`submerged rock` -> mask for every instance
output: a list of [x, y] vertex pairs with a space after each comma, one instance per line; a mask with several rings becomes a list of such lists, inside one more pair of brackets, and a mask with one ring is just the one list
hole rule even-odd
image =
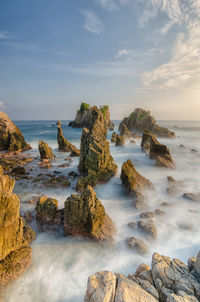
[[182, 197], [183, 197], [188, 200], [198, 202], [200, 202], [200, 196], [197, 195], [192, 193], [184, 193]]
[[122, 131], [123, 127], [123, 124], [127, 126], [128, 130], [133, 131], [143, 132], [145, 129], [150, 131], [160, 137], [164, 137], [173, 138], [175, 137], [175, 133], [167, 128], [161, 127], [160, 126], [156, 124], [156, 120], [155, 119], [151, 114], [150, 112], [140, 108], [137, 108], [127, 117], [123, 119], [119, 126], [119, 131]]
[[152, 239], [156, 239], [157, 237], [157, 231], [155, 226], [154, 223], [150, 222], [138, 221], [137, 224], [137, 229], [146, 235], [152, 238]]
[[76, 146], [72, 144], [64, 137], [63, 132], [61, 126], [58, 125], [58, 131], [57, 135], [58, 147], [59, 151], [66, 152], [71, 152], [72, 156], [79, 156], [80, 154], [80, 150], [75, 147]]
[[92, 112], [91, 119], [90, 123], [91, 127], [90, 129], [83, 128], [82, 132], [80, 153], [79, 170], [83, 177], [79, 178], [76, 189], [78, 191], [82, 191], [89, 185], [94, 186], [98, 183], [102, 183], [108, 181], [117, 171], [117, 166], [114, 161], [110, 153], [110, 148], [109, 143], [106, 139], [107, 133], [107, 129], [104, 117], [101, 111], [97, 107], [93, 107]]
[[50, 148], [49, 145], [45, 142], [41, 140], [40, 140], [38, 144], [39, 151], [40, 153], [40, 157], [42, 160], [45, 159], [51, 160], [55, 158], [55, 154], [54, 156], [51, 146]]
[[[85, 103], [81, 103], [80, 108], [77, 112], [75, 120], [69, 123], [69, 127], [70, 126], [74, 128], [89, 128], [89, 130], [92, 126], [92, 122], [93, 108], [96, 106], [90, 106], [90, 105]], [[107, 129], [112, 130], [114, 129], [114, 124], [111, 122], [110, 117], [109, 106], [100, 106], [100, 109], [104, 117]]]
[[127, 243], [129, 247], [130, 248], [141, 254], [146, 254], [148, 251], [148, 247], [146, 243], [140, 239], [134, 237], [130, 237], [132, 238], [127, 239]]
[[22, 133], [19, 129], [9, 118], [4, 112], [0, 111], [0, 150], [17, 151], [23, 151], [31, 149], [30, 145], [27, 144], [24, 138]]
[[95, 193], [91, 186], [89, 186], [80, 194], [73, 194], [67, 199], [65, 203], [64, 218], [64, 230], [66, 234], [72, 235], [76, 237], [84, 237], [98, 241], [112, 241], [115, 230], [113, 223], [110, 217], [106, 214], [105, 209], [101, 202], [97, 198]]
[[168, 147], [164, 145], [159, 143], [156, 138], [156, 136], [149, 131], [145, 130], [143, 134], [141, 145], [141, 149], [149, 153], [149, 157], [156, 160], [155, 165], [156, 166], [163, 167], [174, 168], [174, 163], [172, 158]]

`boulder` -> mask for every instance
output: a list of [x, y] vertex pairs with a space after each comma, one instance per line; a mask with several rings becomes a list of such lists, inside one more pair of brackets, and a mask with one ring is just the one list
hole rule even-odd
[[117, 135], [116, 140], [116, 146], [124, 146], [125, 144], [125, 137], [122, 135]]
[[129, 194], [135, 198], [146, 190], [154, 190], [154, 187], [152, 183], [147, 179], [140, 174], [138, 173], [133, 164], [130, 160], [126, 160], [128, 161], [124, 163], [123, 164], [121, 172], [121, 176], [120, 176], [122, 183], [125, 187], [128, 194]]
[[45, 196], [41, 197], [40, 197], [36, 205], [36, 219], [41, 223], [48, 224], [52, 224], [55, 217], [56, 213], [58, 209], [58, 202], [57, 200], [53, 198], [49, 198]]
[[44, 159], [51, 160], [55, 158], [55, 154], [54, 156], [51, 146], [50, 148], [49, 145], [45, 142], [41, 140], [40, 140], [38, 144], [39, 151], [40, 153], [40, 157], [42, 161]]
[[25, 151], [30, 149], [31, 147], [26, 142], [21, 131], [19, 129], [10, 119], [4, 112], [0, 111], [0, 150], [17, 151]]
[[65, 234], [70, 235], [77, 237], [85, 237], [97, 241], [112, 241], [115, 230], [113, 223], [110, 217], [106, 214], [105, 209], [101, 202], [97, 198], [95, 193], [91, 186], [89, 186], [80, 194], [73, 194], [67, 199], [65, 203], [64, 218], [64, 228]]
[[76, 146], [72, 144], [64, 137], [63, 132], [61, 126], [58, 125], [58, 131], [57, 135], [58, 147], [59, 151], [66, 152], [70, 152], [74, 155], [72, 156], [79, 156], [80, 154], [80, 150], [75, 147]]
[[138, 221], [137, 223], [137, 227], [138, 231], [140, 231], [149, 237], [153, 239], [156, 239], [157, 237], [157, 231], [155, 226], [154, 223], [150, 222]]
[[175, 133], [167, 128], [161, 127], [157, 124], [155, 119], [151, 114], [150, 112], [140, 108], [137, 108], [127, 117], [123, 119], [119, 126], [119, 131], [122, 131], [123, 127], [123, 124], [127, 126], [128, 130], [132, 131], [136, 131], [142, 133], [145, 129], [151, 131], [151, 132], [159, 137], [175, 138]]
[[117, 133], [115, 132], [112, 133], [111, 142], [116, 143], [117, 137]]
[[89, 185], [94, 186], [98, 183], [102, 183], [108, 181], [117, 171], [117, 166], [114, 161], [110, 153], [110, 148], [109, 143], [106, 139], [107, 133], [107, 129], [104, 117], [101, 111], [96, 107], [91, 107], [93, 108], [90, 122], [91, 128], [87, 129], [83, 128], [82, 132], [80, 153], [79, 170], [83, 176], [78, 180], [76, 187], [77, 191], [82, 191]]
[[134, 237], [130, 237], [132, 238], [127, 239], [127, 243], [129, 247], [130, 248], [134, 250], [140, 254], [146, 254], [148, 251], [148, 247], [146, 243], [140, 239]]
[[153, 212], [144, 212], [140, 214], [140, 217], [144, 219], [146, 218], [149, 219], [150, 217], [150, 219], [155, 217], [155, 213]]
[[184, 193], [182, 197], [188, 200], [196, 202], [200, 202], [200, 196], [196, 195], [192, 193]]
[[141, 145], [141, 149], [146, 152], [149, 153], [149, 157], [156, 160], [155, 162], [155, 166], [164, 167], [174, 168], [174, 163], [172, 158], [168, 147], [158, 142], [155, 135], [149, 131], [147, 130], [145, 130], [143, 134]]
[[126, 139], [129, 139], [133, 137], [133, 134], [132, 133], [125, 124], [122, 124], [120, 128], [120, 136], [122, 136]]

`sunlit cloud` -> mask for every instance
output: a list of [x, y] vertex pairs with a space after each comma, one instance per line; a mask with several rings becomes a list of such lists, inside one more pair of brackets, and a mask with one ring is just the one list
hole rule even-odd
[[81, 13], [85, 16], [85, 20], [84, 27], [86, 30], [95, 34], [100, 34], [103, 30], [103, 25], [101, 21], [94, 12], [86, 10], [82, 10]]

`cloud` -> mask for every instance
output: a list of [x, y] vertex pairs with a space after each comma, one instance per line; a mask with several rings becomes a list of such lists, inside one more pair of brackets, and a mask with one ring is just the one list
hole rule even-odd
[[134, 54], [135, 53], [131, 50], [127, 49], [121, 49], [121, 51], [120, 49], [115, 57], [118, 58], [125, 57], [129, 58], [133, 56]]
[[8, 38], [8, 33], [4, 31], [0, 31], [0, 40], [3, 40]]
[[2, 101], [0, 101], [0, 109], [4, 108], [4, 102]]
[[101, 21], [96, 15], [95, 13], [91, 11], [84, 10], [80, 12], [85, 16], [85, 19], [84, 28], [88, 31], [96, 34], [100, 34], [103, 30], [103, 25]]
[[96, 0], [94, 1], [103, 7], [103, 8], [108, 10], [111, 11], [115, 10], [117, 7], [117, 5], [114, 0]]

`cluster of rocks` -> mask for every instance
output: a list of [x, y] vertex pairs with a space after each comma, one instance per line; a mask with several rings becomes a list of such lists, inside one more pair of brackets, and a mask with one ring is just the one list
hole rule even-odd
[[[80, 108], [77, 112], [75, 120], [70, 122], [68, 126], [70, 126], [74, 128], [82, 128], [84, 127], [89, 129], [92, 127], [92, 123], [93, 107], [95, 106], [90, 106], [90, 105], [85, 103], [81, 103]], [[103, 113], [106, 124], [107, 129], [112, 130], [114, 129], [114, 125], [111, 121], [110, 118], [110, 114], [109, 107], [107, 106], [103, 106], [99, 108], [102, 112]]]
[[141, 133], [145, 130], [148, 130], [159, 137], [164, 137], [173, 138], [175, 137], [175, 133], [166, 128], [160, 126], [156, 124], [156, 122], [155, 118], [151, 115], [150, 111], [147, 111], [141, 108], [137, 108], [128, 116], [130, 117], [125, 117], [122, 121], [119, 126], [119, 132], [123, 131], [123, 128], [125, 124], [130, 132], [135, 131]]
[[127, 140], [130, 140], [131, 143], [136, 143], [136, 141], [132, 139], [135, 138], [141, 137], [136, 134], [137, 133], [132, 133], [127, 127], [125, 124], [122, 124], [120, 128], [120, 134], [118, 134], [115, 132], [112, 133], [111, 141], [113, 144], [114, 142], [116, 146], [124, 146]]
[[142, 301], [147, 302], [196, 302], [200, 301], [200, 252], [197, 258], [190, 258], [188, 261], [188, 265], [177, 259], [171, 259], [168, 257], [163, 256], [155, 252], [152, 257], [151, 270], [148, 265], [144, 264], [140, 265], [134, 274], [130, 274], [127, 276], [117, 273], [106, 271], [99, 272], [89, 277], [88, 281], [87, 290], [84, 298], [84, 302], [100, 302], [104, 301], [109, 302], [128, 302], [133, 301], [138, 302]]

